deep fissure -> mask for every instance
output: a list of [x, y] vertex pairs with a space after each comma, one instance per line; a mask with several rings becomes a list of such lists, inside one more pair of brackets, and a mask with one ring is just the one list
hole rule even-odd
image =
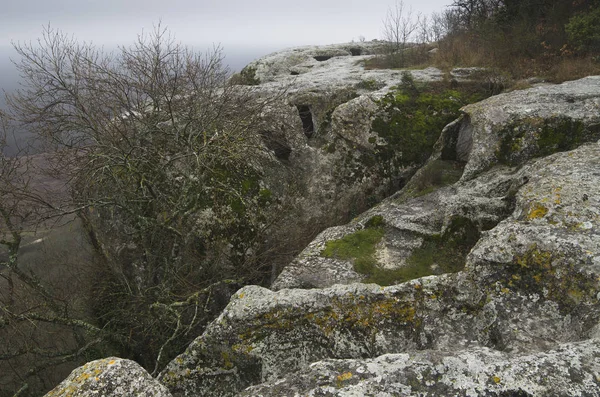
[[312, 113], [308, 105], [296, 105], [302, 122], [304, 134], [309, 138], [313, 135], [315, 131]]

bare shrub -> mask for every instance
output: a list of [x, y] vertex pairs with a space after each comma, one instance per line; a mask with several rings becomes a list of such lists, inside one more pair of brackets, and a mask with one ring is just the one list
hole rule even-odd
[[[132, 47], [123, 47], [116, 53], [107, 53], [48, 27], [37, 44], [19, 44], [15, 47], [21, 58], [17, 66], [24, 79], [22, 88], [8, 99], [13, 120], [38, 132], [53, 148], [52, 164], [69, 181], [70, 203], [60, 211], [78, 215], [100, 261], [95, 268], [93, 319], [83, 327], [82, 335], [100, 341], [110, 340], [121, 356], [133, 358], [155, 373], [172, 357], [180, 352], [227, 303], [230, 294], [243, 283], [263, 283], [271, 277], [270, 264], [264, 258], [265, 247], [264, 234], [274, 224], [280, 199], [263, 182], [260, 164], [268, 155], [261, 143], [259, 127], [269, 101], [253, 96], [250, 88], [230, 84], [228, 70], [223, 66], [220, 47], [205, 54], [198, 54], [177, 43], [167, 31], [159, 26], [149, 34], [142, 34]], [[39, 289], [52, 308], [58, 298]], [[70, 312], [64, 319], [80, 321], [76, 314]]]

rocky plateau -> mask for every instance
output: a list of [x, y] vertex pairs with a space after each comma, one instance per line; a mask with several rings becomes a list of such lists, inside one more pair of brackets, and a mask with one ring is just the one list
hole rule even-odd
[[[399, 167], [393, 160], [366, 166], [361, 157], [387, 144], [371, 127], [380, 110], [379, 101], [401, 81], [401, 70], [365, 70], [362, 61], [376, 55], [378, 42], [285, 50], [257, 60], [246, 68], [258, 84], [248, 87], [263, 96], [287, 88], [273, 108], [280, 116], [264, 126], [265, 143], [276, 159], [270, 175], [272, 186], [283, 186], [296, 179], [303, 187], [295, 214], [303, 214], [296, 232], [300, 234], [327, 217], [323, 225], [344, 219], [349, 222], [322, 230], [278, 275], [270, 289], [248, 285], [237, 292], [221, 315], [154, 379], [131, 361], [113, 358], [90, 362], [73, 373], [47, 396], [137, 395], [155, 396], [600, 396], [600, 75], [556, 85], [540, 84], [527, 89], [505, 93], [462, 107], [458, 118], [444, 127], [427, 162]], [[432, 68], [410, 72], [416, 82], [443, 82], [450, 77], [462, 82], [471, 80], [478, 70], [455, 70], [449, 74]], [[390, 196], [373, 206], [367, 196]]]

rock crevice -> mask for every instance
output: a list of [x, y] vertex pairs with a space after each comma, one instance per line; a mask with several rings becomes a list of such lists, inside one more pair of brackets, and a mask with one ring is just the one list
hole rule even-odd
[[[600, 77], [590, 77], [577, 81], [502, 94], [462, 108], [462, 116], [444, 129], [428, 162], [416, 172], [406, 173], [407, 184], [397, 193], [343, 225], [324, 229], [281, 273], [270, 289], [250, 285], [239, 290], [219, 317], [154, 380], [141, 388], [167, 396], [319, 396], [397, 395], [442, 396], [600, 396], [600, 142]], [[364, 57], [345, 47], [311, 48], [269, 56], [253, 64], [265, 90], [297, 72], [299, 85], [288, 103], [276, 105], [293, 131], [274, 124], [265, 129], [278, 139], [267, 140], [288, 163], [285, 170], [272, 171], [275, 178], [289, 178], [294, 167], [313, 170], [303, 181], [311, 204], [324, 197], [343, 197], [340, 206], [348, 206], [381, 180], [356, 171], [334, 174], [341, 158], [338, 144], [355, 157], [380, 145], [371, 128], [377, 100], [390, 89], [391, 73], [376, 75], [386, 88], [354, 98], [338, 89], [333, 105], [324, 106], [324, 93], [311, 93], [308, 75], [334, 70], [348, 57]], [[77, 381], [86, 368], [74, 372], [62, 387]], [[310, 114], [313, 129], [310, 136], [301, 115]], [[315, 220], [325, 212], [325, 203], [306, 218]], [[330, 139], [322, 149], [313, 146], [321, 139]], [[365, 55], [374, 45], [356, 46]], [[439, 77], [434, 70], [415, 73]], [[330, 85], [338, 84], [349, 76], [342, 75]], [[335, 178], [343, 174], [355, 182]], [[320, 63], [314, 57], [330, 57]]]

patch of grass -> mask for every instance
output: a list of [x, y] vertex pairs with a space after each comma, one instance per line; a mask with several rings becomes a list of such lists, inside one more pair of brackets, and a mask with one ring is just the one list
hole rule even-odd
[[377, 215], [372, 217], [366, 222], [365, 226], [368, 228], [374, 228], [383, 226], [384, 222], [384, 220], [383, 216], [379, 215]]
[[421, 247], [413, 251], [412, 255], [408, 258], [405, 266], [394, 269], [384, 269], [375, 265], [368, 269], [368, 277], [365, 282], [375, 283], [383, 286], [392, 285], [435, 274], [454, 273], [460, 271], [464, 268], [466, 256], [478, 240], [480, 235], [477, 227], [469, 220], [458, 216], [452, 222], [443, 235], [435, 235], [425, 237]]
[[431, 60], [434, 65], [443, 70], [449, 70], [455, 67], [467, 67], [472, 66], [493, 68], [502, 71], [515, 80], [525, 79], [531, 77], [541, 77], [550, 82], [557, 83], [581, 78], [586, 76], [600, 74], [600, 64], [597, 60], [597, 51], [586, 55], [576, 54], [568, 50], [569, 46], [563, 46], [561, 50], [540, 52], [542, 40], [535, 41], [536, 48], [531, 51], [519, 51], [506, 47], [507, 43], [513, 44], [513, 40], [506, 40], [501, 37], [492, 40], [495, 44], [490, 43], [486, 44], [479, 43], [469, 35], [453, 35], [446, 38], [439, 43], [439, 50]]
[[422, 44], [424, 45], [407, 46], [406, 48], [396, 51], [390, 53], [390, 48], [387, 53], [368, 59], [364, 63], [365, 69], [369, 70], [374, 69], [388, 69], [411, 68], [424, 68], [430, 66], [431, 58], [429, 51], [435, 47], [428, 44]]
[[371, 270], [368, 278], [363, 282], [368, 283], [374, 283], [382, 286], [386, 286], [398, 284], [411, 280], [427, 276], [433, 274], [428, 267], [424, 266], [419, 267], [417, 266], [406, 266], [396, 269], [385, 269], [377, 267]]
[[397, 284], [413, 279], [435, 274], [457, 272], [463, 269], [466, 256], [479, 238], [478, 228], [468, 219], [460, 217], [454, 218], [444, 234], [425, 237], [421, 247], [413, 251], [405, 266], [393, 269], [386, 269], [379, 266], [375, 257], [376, 246], [384, 236], [383, 217], [375, 216], [366, 223], [366, 228], [345, 236], [341, 239], [328, 241], [325, 248], [320, 254], [325, 257], [353, 260], [354, 270], [367, 276], [365, 282], [378, 284], [383, 286]]
[[458, 272], [464, 268], [466, 256], [478, 240], [480, 235], [478, 228], [469, 219], [461, 217], [455, 217], [446, 230], [443, 235], [426, 236], [420, 248], [414, 250], [412, 254], [407, 260], [407, 264], [404, 271], [409, 276], [418, 275], [418, 277], [435, 274], [452, 273]]
[[376, 251], [376, 246], [384, 235], [384, 231], [382, 227], [369, 227], [351, 234], [345, 236], [341, 239], [328, 241], [325, 248], [321, 253], [322, 256], [330, 258], [353, 259], [355, 270], [360, 273], [365, 274], [369, 272], [375, 267], [377, 262], [374, 256]]

